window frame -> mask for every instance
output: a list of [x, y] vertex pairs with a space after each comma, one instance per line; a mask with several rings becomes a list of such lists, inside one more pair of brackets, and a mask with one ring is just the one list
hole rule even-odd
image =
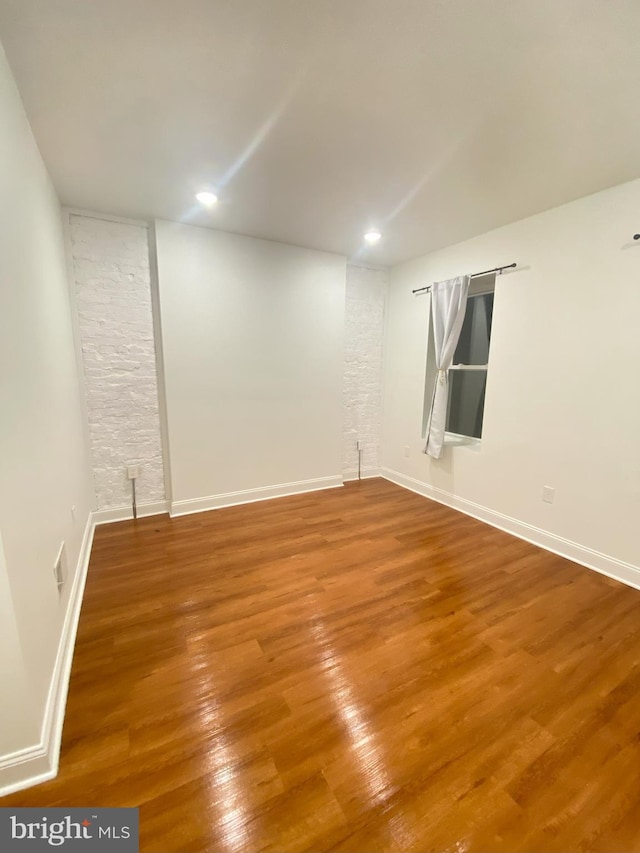
[[[495, 286], [496, 274], [493, 273], [471, 282], [467, 299], [467, 306], [470, 299], [493, 293], [495, 306]], [[478, 437], [456, 432], [445, 430], [444, 441], [446, 445], [462, 446], [469, 445], [479, 448], [482, 441], [482, 436]], [[492, 334], [489, 333], [487, 363], [480, 365], [468, 365], [460, 363], [454, 363], [449, 367], [449, 371], [483, 371], [488, 379]], [[449, 384], [448, 395], [452, 392]], [[483, 427], [484, 425], [484, 405], [483, 407]], [[450, 396], [447, 401], [449, 406]]]

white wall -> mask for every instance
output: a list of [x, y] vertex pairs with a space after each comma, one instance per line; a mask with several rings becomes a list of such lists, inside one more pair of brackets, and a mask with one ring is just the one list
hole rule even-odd
[[70, 213], [68, 229], [81, 348], [97, 510], [129, 509], [132, 501], [131, 483], [126, 479], [126, 465], [139, 464], [136, 493], [139, 510], [162, 509], [165, 495], [151, 298], [148, 235], [148, 227], [96, 216]]
[[384, 270], [348, 265], [346, 276], [344, 386], [344, 417], [343, 470], [345, 478], [357, 477], [358, 463], [357, 440], [362, 441], [361, 475], [373, 475], [379, 473], [382, 417], [383, 363], [383, 349], [385, 310], [388, 292], [388, 272]]
[[0, 706], [0, 760], [20, 748], [37, 742], [39, 738], [39, 722], [35, 714], [28, 713], [33, 703], [30, 684], [20, 642], [18, 629], [2, 540], [0, 536], [0, 648], [2, 652], [0, 659], [0, 682], [2, 686]]
[[345, 258], [330, 254], [176, 223], [156, 222], [156, 233], [173, 510], [180, 512], [308, 488], [341, 483], [343, 402], [342, 397]]
[[[0, 47], [0, 315], [0, 397], [2, 404], [0, 423], [0, 524], [6, 560], [0, 560], [0, 591], [5, 609], [11, 591], [13, 622], [3, 618], [0, 675], [3, 697], [8, 689], [27, 690], [32, 701], [22, 707], [22, 719], [18, 721], [4, 701], [0, 706], [1, 749], [14, 751], [33, 746], [34, 731], [40, 733], [73, 582], [92, 499], [69, 301], [61, 209], [37, 148], [3, 52]], [[65, 541], [69, 572], [64, 592], [59, 597], [53, 574], [53, 565], [61, 542]], [[24, 686], [15, 680], [15, 667], [24, 674]], [[3, 782], [4, 764], [0, 755], [0, 789]]]
[[[571, 203], [399, 266], [392, 271], [386, 342], [383, 465], [405, 483], [586, 562], [637, 583], [640, 578], [631, 567], [640, 565], [640, 541], [636, 532], [640, 513], [640, 399], [638, 369], [640, 362], [640, 242], [633, 243], [632, 234], [639, 229], [640, 180]], [[480, 448], [448, 447], [443, 460], [432, 460], [421, 453], [429, 298], [410, 294], [412, 289], [437, 280], [516, 261], [519, 269], [497, 278], [483, 436]], [[553, 506], [540, 501], [543, 484], [557, 489]]]

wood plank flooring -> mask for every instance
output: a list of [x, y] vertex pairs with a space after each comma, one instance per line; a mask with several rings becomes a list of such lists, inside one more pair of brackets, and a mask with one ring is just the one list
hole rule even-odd
[[96, 534], [75, 653], [58, 779], [0, 801], [0, 805], [139, 806], [142, 851], [347, 851], [353, 853], [384, 851], [603, 851], [640, 851], [640, 593], [381, 480], [368, 480], [334, 490], [259, 503], [171, 520], [161, 517], [100, 527]]

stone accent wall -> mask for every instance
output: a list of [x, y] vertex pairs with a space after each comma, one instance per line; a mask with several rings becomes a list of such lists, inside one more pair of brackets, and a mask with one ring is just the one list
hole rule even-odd
[[346, 479], [357, 475], [358, 457], [356, 444], [357, 440], [363, 441], [362, 462], [362, 474], [375, 473], [380, 466], [380, 454], [382, 415], [383, 363], [383, 348], [385, 313], [388, 290], [388, 273], [383, 270], [348, 265], [346, 281], [344, 394], [344, 440], [343, 473]]
[[70, 240], [82, 355], [95, 489], [99, 511], [131, 505], [131, 484], [126, 477], [126, 466], [132, 464], [141, 466], [136, 487], [138, 504], [164, 501], [165, 495], [150, 284], [148, 234], [147, 227], [100, 219], [87, 215], [70, 214]]

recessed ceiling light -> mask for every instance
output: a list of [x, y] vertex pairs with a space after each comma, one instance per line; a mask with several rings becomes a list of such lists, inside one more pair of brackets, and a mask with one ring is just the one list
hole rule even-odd
[[218, 200], [216, 195], [209, 191], [201, 191], [196, 194], [197, 201], [206, 206], [211, 207], [216, 204]]
[[373, 245], [379, 241], [381, 237], [381, 233], [375, 230], [372, 230], [364, 234], [364, 239], [369, 245]]

